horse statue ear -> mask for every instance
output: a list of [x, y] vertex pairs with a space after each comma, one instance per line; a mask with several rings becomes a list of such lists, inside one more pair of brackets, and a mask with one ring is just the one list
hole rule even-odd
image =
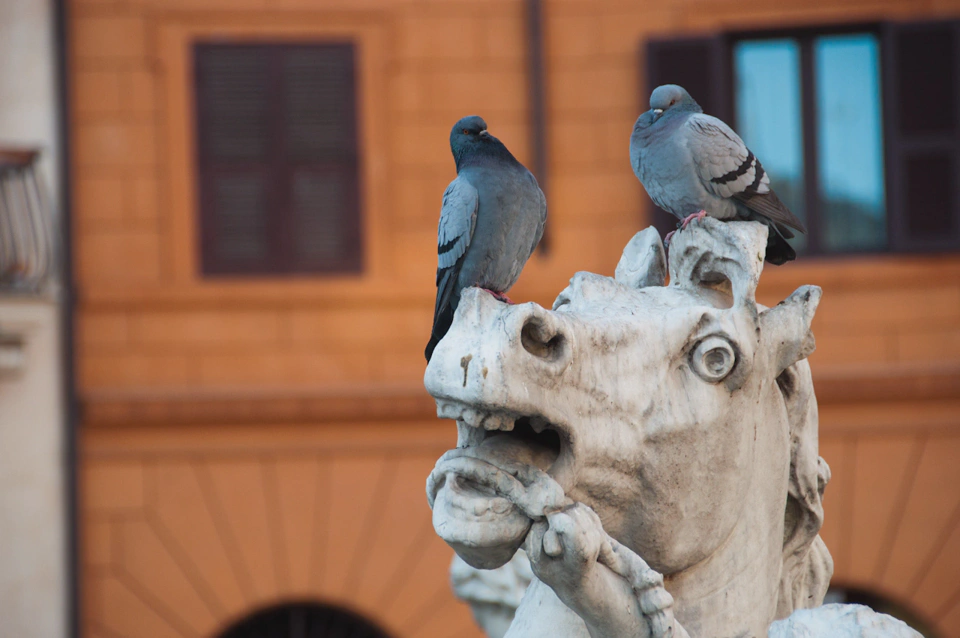
[[815, 349], [815, 339], [810, 327], [823, 292], [818, 286], [806, 285], [800, 287], [786, 299], [774, 307], [763, 311], [760, 315], [761, 338], [773, 349], [775, 375], [779, 375], [788, 367], [812, 354]]
[[755, 293], [763, 267], [768, 231], [765, 225], [754, 222], [728, 222], [707, 217], [692, 223], [675, 234], [671, 243], [669, 265], [670, 285], [688, 289], [702, 295], [711, 304], [720, 307], [739, 307], [756, 308]]
[[651, 226], [637, 233], [625, 247], [621, 258], [616, 268], [615, 278], [618, 283], [634, 288], [642, 288], [654, 286], [664, 286], [667, 267], [664, 247], [657, 230]]

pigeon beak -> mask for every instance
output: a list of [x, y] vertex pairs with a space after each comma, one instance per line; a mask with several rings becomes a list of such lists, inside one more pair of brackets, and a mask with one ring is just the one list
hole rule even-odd
[[653, 109], [653, 113], [657, 116], [661, 115], [663, 111], [663, 109]]
[[483, 129], [479, 134], [479, 136], [484, 137], [489, 137], [489, 134], [486, 129]]

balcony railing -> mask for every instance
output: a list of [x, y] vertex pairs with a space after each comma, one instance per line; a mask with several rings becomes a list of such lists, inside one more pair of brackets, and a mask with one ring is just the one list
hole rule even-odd
[[51, 210], [40, 178], [37, 173], [37, 161], [41, 152], [35, 149], [12, 149], [0, 147], [0, 293], [35, 293], [40, 291], [52, 273], [54, 253]]

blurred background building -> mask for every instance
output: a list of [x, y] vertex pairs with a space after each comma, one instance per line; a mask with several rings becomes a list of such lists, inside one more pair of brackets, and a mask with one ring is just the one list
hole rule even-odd
[[[773, 305], [803, 283], [819, 284], [826, 291], [814, 325], [819, 347], [811, 359], [820, 404], [821, 452], [833, 469], [823, 535], [836, 560], [834, 599], [863, 601], [904, 616], [932, 637], [960, 636], [960, 32], [960, 0], [783, 0], [779, 2], [575, 0], [62, 0], [4, 0], [0, 2], [0, 142], [44, 147], [39, 169], [70, 233], [62, 257], [64, 293], [51, 283], [30, 293], [9, 285], [0, 292], [0, 329], [26, 353], [16, 374], [0, 378], [0, 635], [102, 638], [308, 636], [479, 637], [467, 610], [448, 591], [449, 550], [433, 533], [423, 483], [437, 456], [455, 443], [454, 426], [438, 420], [421, 383], [435, 289], [436, 229], [441, 193], [454, 174], [447, 133], [459, 116], [476, 113], [541, 180], [550, 203], [547, 236], [511, 296], [548, 304], [578, 269], [611, 274], [626, 241], [651, 222], [673, 226], [653, 209], [629, 167], [627, 140], [653, 85], [675, 81], [736, 128], [774, 176], [775, 187], [811, 229], [798, 262], [764, 271], [761, 301]], [[72, 327], [57, 331], [58, 303]], [[70, 379], [61, 402], [59, 374]]]

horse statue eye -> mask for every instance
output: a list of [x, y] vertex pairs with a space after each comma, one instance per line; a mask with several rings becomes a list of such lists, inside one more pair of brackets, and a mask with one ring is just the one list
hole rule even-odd
[[691, 366], [694, 372], [705, 381], [709, 383], [718, 383], [727, 377], [733, 370], [737, 362], [736, 352], [731, 344], [727, 339], [717, 336], [712, 336], [704, 339], [695, 347], [691, 354]]

